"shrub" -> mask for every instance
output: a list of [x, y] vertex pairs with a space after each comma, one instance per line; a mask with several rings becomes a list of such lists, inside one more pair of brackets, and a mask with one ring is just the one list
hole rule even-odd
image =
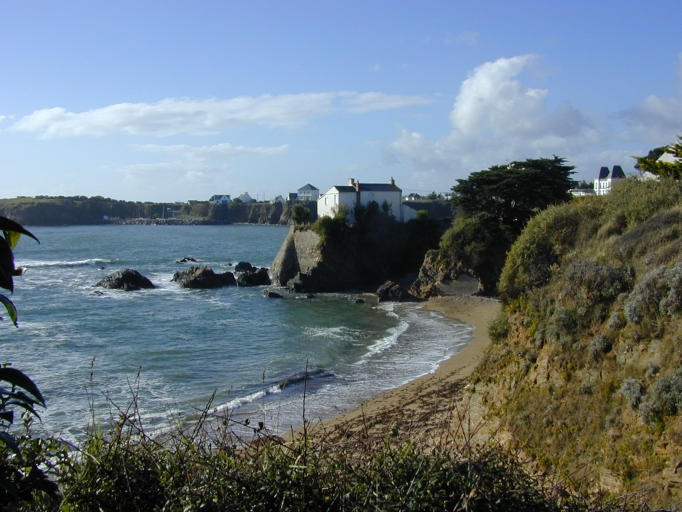
[[599, 202], [589, 200], [585, 201], [574, 201], [558, 206], [552, 206], [541, 212], [530, 220], [521, 234], [511, 247], [501, 274], [499, 287], [502, 298], [507, 301], [534, 288], [547, 284], [551, 278], [553, 266], [559, 263], [565, 253], [579, 241], [579, 228], [586, 232], [584, 238], [589, 238], [596, 227], [603, 205]]
[[644, 420], [650, 423], [657, 420], [661, 421], [664, 416], [669, 416], [676, 415], [682, 408], [682, 366], [672, 374], [659, 377], [655, 382], [647, 395], [646, 400], [641, 403], [640, 408], [640, 414]]
[[509, 330], [509, 324], [506, 312], [503, 309], [494, 320], [489, 324], [488, 329], [488, 333], [493, 342], [499, 343], [505, 340], [508, 334]]
[[627, 402], [633, 409], [637, 409], [642, 399], [644, 390], [641, 384], [635, 378], [628, 378], [623, 380], [619, 390], [620, 394], [623, 395]]
[[616, 330], [621, 329], [626, 325], [626, 321], [622, 310], [617, 310], [610, 315], [606, 325], [608, 329]]
[[654, 316], [661, 314], [671, 315], [682, 309], [682, 261], [670, 269], [662, 265], [650, 271], [637, 284], [626, 300], [624, 306], [625, 316], [629, 322], [636, 324], [641, 323], [645, 317]]
[[602, 356], [610, 351], [612, 347], [611, 342], [605, 335], [601, 334], [594, 337], [588, 348], [590, 358], [595, 361], [600, 360]]
[[605, 302], [610, 304], [620, 293], [628, 291], [632, 288], [633, 272], [630, 267], [617, 267], [593, 261], [577, 261], [569, 264], [563, 274], [567, 290], [570, 294], [581, 299], [581, 305], [588, 307], [596, 303]]

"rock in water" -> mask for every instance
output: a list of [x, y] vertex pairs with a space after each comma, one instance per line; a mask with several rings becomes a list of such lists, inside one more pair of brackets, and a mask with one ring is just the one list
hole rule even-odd
[[147, 278], [139, 273], [138, 271], [130, 269], [124, 269], [126, 270], [116, 272], [100, 280], [95, 286], [113, 289], [121, 289], [127, 291], [133, 291], [141, 289], [146, 289], [155, 288], [154, 284]]
[[264, 297], [269, 298], [273, 298], [273, 299], [277, 298], [280, 299], [284, 297], [280, 294], [276, 292], [269, 290], [263, 293]]
[[238, 286], [242, 287], [249, 286], [253, 286], [270, 285], [271, 281], [269, 277], [267, 268], [263, 267], [262, 268], [256, 269], [239, 274], [237, 278], [237, 282]]
[[411, 298], [408, 292], [398, 283], [389, 280], [384, 283], [377, 289], [376, 293], [378, 296], [380, 302], [387, 301], [403, 301], [408, 300]]
[[202, 289], [236, 285], [236, 281], [234, 276], [231, 272], [219, 273], [215, 273], [210, 267], [202, 266], [194, 266], [184, 271], [176, 272], [173, 276], [172, 281], [177, 282], [182, 288], [200, 288]]
[[183, 258], [176, 261], [176, 263], [187, 263], [192, 262], [196, 263], [198, 261], [194, 258], [192, 257], [183, 257]]
[[253, 266], [248, 262], [241, 261], [236, 264], [235, 268], [235, 272], [251, 272], [257, 270], [256, 267]]

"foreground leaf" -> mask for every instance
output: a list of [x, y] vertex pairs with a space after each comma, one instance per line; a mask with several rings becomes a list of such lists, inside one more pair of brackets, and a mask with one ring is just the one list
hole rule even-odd
[[0, 229], [2, 229], [9, 245], [13, 249], [16, 245], [20, 234], [25, 234], [40, 243], [37, 237], [32, 234], [32, 233], [16, 222], [1, 216], [0, 217]]
[[8, 243], [5, 238], [0, 237], [0, 287], [13, 291], [14, 260], [12, 251]]
[[5, 307], [11, 320], [16, 327], [18, 327], [17, 320], [17, 310], [15, 306], [11, 300], [4, 295], [0, 294], [0, 301]]
[[23, 389], [35, 397], [42, 406], [45, 406], [45, 401], [40, 391], [33, 381], [21, 371], [14, 368], [0, 368], [0, 379]]

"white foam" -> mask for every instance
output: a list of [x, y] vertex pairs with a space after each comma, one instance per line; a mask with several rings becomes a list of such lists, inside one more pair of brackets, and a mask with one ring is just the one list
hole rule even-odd
[[30, 268], [53, 267], [70, 267], [93, 266], [105, 264], [111, 264], [115, 261], [99, 258], [89, 258], [91, 259], [75, 260], [26, 260], [18, 262], [16, 266], [24, 266]]

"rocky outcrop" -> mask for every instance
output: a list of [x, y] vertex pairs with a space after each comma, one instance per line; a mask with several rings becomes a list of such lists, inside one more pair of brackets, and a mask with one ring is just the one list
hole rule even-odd
[[191, 257], [184, 257], [176, 261], [176, 263], [196, 263], [197, 261], [195, 258]]
[[248, 262], [240, 261], [235, 266], [235, 272], [251, 272], [257, 269]]
[[399, 284], [389, 280], [382, 284], [376, 291], [378, 297], [380, 302], [388, 301], [403, 302], [414, 298]]
[[263, 292], [263, 296], [267, 298], [280, 299], [284, 298], [283, 297], [282, 295], [276, 292], [269, 290], [267, 290]]
[[155, 288], [154, 284], [147, 278], [135, 270], [129, 269], [124, 269], [126, 270], [116, 272], [107, 276], [98, 282], [95, 286], [113, 289], [120, 289], [126, 291], [133, 291], [143, 289], [148, 289]]
[[252, 267], [252, 270], [239, 273], [237, 277], [237, 283], [239, 287], [270, 285], [271, 281], [269, 277], [267, 267], [258, 268]]
[[427, 252], [417, 278], [410, 288], [409, 293], [418, 298], [425, 299], [436, 295], [471, 294], [482, 291], [479, 280], [455, 261], [445, 258], [440, 258], [439, 251], [434, 249]]
[[237, 284], [236, 280], [232, 272], [216, 273], [209, 267], [203, 266], [193, 266], [187, 270], [175, 273], [172, 278], [172, 282], [177, 282], [182, 288], [215, 288], [227, 286], [232, 286]]
[[296, 291], [311, 292], [323, 292], [345, 290], [362, 287], [364, 283], [360, 282], [352, 260], [342, 248], [320, 248], [320, 236], [312, 230], [297, 230], [292, 228], [283, 243], [270, 268], [269, 273], [272, 284], [283, 286]]

